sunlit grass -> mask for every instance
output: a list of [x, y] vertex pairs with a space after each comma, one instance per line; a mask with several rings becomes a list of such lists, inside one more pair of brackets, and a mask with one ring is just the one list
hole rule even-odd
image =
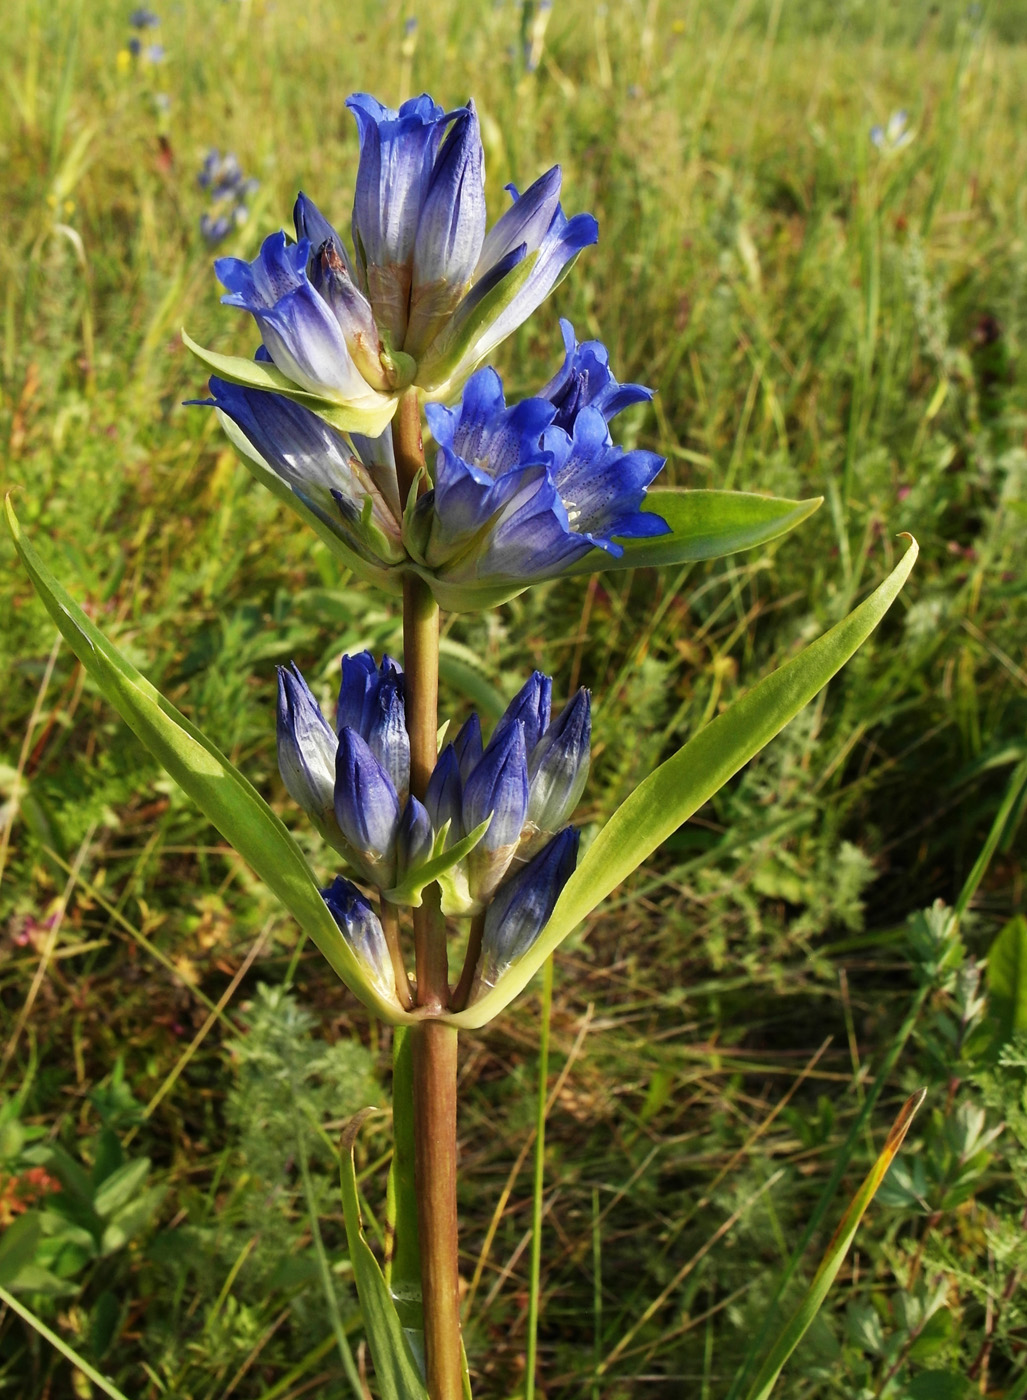
[[[185, 3], [161, 11], [162, 64], [131, 59], [127, 6], [10, 0], [5, 10], [0, 117], [0, 439], [25, 530], [108, 633], [272, 798], [326, 876], [331, 867], [279, 787], [273, 748], [273, 664], [295, 658], [326, 693], [341, 650], [397, 648], [400, 621], [250, 482], [204, 409], [181, 407], [205, 386], [177, 331], [229, 352], [253, 349], [245, 318], [218, 303], [196, 177], [209, 147], [231, 150], [262, 185], [221, 251], [251, 257], [303, 188], [345, 229], [357, 155], [344, 97], [361, 88], [392, 101], [425, 88], [449, 104], [473, 95], [481, 113], [492, 210], [553, 162], [564, 165], [565, 209], [595, 212], [602, 239], [499, 359], [513, 395], [544, 383], [560, 358], [559, 314], [609, 344], [616, 374], [660, 391], [627, 425], [634, 441], [665, 453], [675, 483], [827, 497], [820, 514], [781, 544], [704, 569], [550, 584], [482, 619], [452, 619], [445, 710], [462, 712], [544, 660], [562, 694], [585, 683], [595, 692], [595, 767], [584, 816], [597, 823], [658, 759], [880, 581], [912, 530], [922, 558], [894, 616], [831, 688], [559, 956], [556, 969], [543, 1229], [539, 1387], [551, 1396], [723, 1395], [874, 1078], [906, 1023], [903, 1052], [850, 1168], [853, 1187], [905, 1091], [925, 1081], [938, 1122], [964, 1092], [933, 1048], [940, 993], [915, 1020], [906, 915], [961, 891], [1023, 751], [1027, 703], [1023, 550], [1027, 472], [1022, 346], [1027, 305], [1022, 98], [1025, 19], [1012, 4], [983, 20], [960, 5], [588, 4], [570, 0], [525, 16], [518, 5]], [[302, 1052], [359, 1036], [385, 1068], [387, 1048], [270, 901], [148, 758], [67, 657], [8, 550], [0, 587], [4, 671], [0, 984], [10, 1056], [3, 1085], [30, 1137], [0, 1133], [0, 1174], [22, 1170], [33, 1142], [54, 1136], [86, 1167], [128, 1134], [164, 1196], [134, 1245], [96, 1264], [64, 1259], [65, 1294], [31, 1296], [34, 1310], [131, 1396], [340, 1394], [343, 1381], [293, 1161], [249, 1164], [233, 1041], [258, 980], [294, 983], [319, 1025]], [[1000, 1151], [967, 1200], [925, 1223], [911, 1208], [874, 1208], [827, 1317], [794, 1364], [787, 1395], [896, 1395], [912, 1365], [970, 1369], [992, 1324], [997, 1385], [1016, 1353], [1017, 1304], [997, 1305], [1019, 1256], [1010, 1242], [1019, 1166]], [[467, 1341], [481, 1398], [519, 1394], [527, 1308], [538, 1005], [530, 996], [485, 1035], [464, 1040], [463, 1269], [475, 1297]], [[1023, 899], [1016, 809], [978, 888], [964, 934], [977, 955]], [[69, 1392], [67, 1364], [0, 1315], [0, 1387], [27, 1398]], [[357, 1337], [331, 1160], [336, 1126], [319, 1099], [325, 1134], [312, 1161], [347, 1334]], [[908, 1298], [941, 1288], [951, 1327], [929, 1350]], [[883, 156], [868, 132], [900, 108], [909, 113], [910, 144]], [[259, 938], [262, 952], [194, 1052], [181, 1062]], [[876, 1351], [868, 1306], [895, 1347]], [[382, 1172], [361, 1182], [377, 1207]]]

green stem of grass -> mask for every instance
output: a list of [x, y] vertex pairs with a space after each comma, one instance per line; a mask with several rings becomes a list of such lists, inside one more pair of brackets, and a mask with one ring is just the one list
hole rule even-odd
[[548, 1085], [550, 1030], [553, 990], [553, 960], [551, 957], [544, 963], [540, 1030], [536, 1132], [534, 1164], [532, 1228], [525, 1390], [525, 1400], [534, 1400], [537, 1357], [537, 1336], [540, 1295], [542, 1217], [545, 1157], [545, 1134]]

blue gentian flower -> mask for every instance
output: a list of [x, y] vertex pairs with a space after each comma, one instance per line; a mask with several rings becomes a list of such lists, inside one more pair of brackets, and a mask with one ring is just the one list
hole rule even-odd
[[578, 691], [555, 721], [543, 733], [529, 755], [529, 798], [527, 821], [538, 834], [526, 843], [526, 852], [563, 826], [577, 806], [586, 785], [590, 762], [591, 717], [589, 692], [583, 688]]
[[[357, 122], [360, 150], [352, 218], [353, 257], [334, 228], [306, 196], [299, 196], [295, 212], [297, 243], [288, 245], [283, 234], [270, 235], [253, 263], [223, 258], [214, 265], [228, 292], [223, 301], [253, 314], [273, 363], [291, 387], [280, 391], [311, 396], [310, 406], [344, 429], [380, 433], [402, 393], [412, 383], [433, 398], [453, 396], [480, 362], [542, 303], [583, 248], [597, 241], [597, 222], [587, 213], [567, 219], [559, 204], [561, 173], [555, 166], [521, 195], [511, 187], [514, 205], [486, 234], [483, 149], [474, 103], [447, 112], [425, 93], [391, 110], [367, 94], [355, 94], [347, 103]], [[240, 364], [237, 382], [254, 387], [258, 381]]]
[[406, 558], [401, 536], [401, 508], [390, 430], [383, 439], [359, 439], [362, 451], [312, 411], [281, 395], [250, 389], [212, 375], [209, 384], [211, 398], [197, 402], [215, 407], [223, 427], [243, 456], [274, 473], [297, 499], [331, 533], [362, 559], [375, 566], [393, 566]]
[[607, 420], [629, 404], [647, 395], [640, 385], [619, 386], [591, 346], [573, 347], [561, 373], [547, 388], [554, 398], [540, 396], [507, 408], [499, 375], [489, 367], [472, 376], [456, 409], [430, 404], [425, 412], [438, 447], [433, 488], [418, 503], [424, 562], [443, 580], [469, 584], [527, 583], [554, 576], [596, 547], [620, 558], [624, 548], [617, 540], [657, 536], [670, 531], [662, 517], [641, 509], [647, 488], [665, 463], [663, 458], [644, 450], [627, 451], [613, 444]]
[[206, 243], [213, 247], [223, 241], [232, 231], [235, 226], [233, 219], [225, 215], [213, 216], [206, 211], [200, 215], [199, 225], [201, 235]]
[[372, 906], [350, 881], [337, 876], [331, 886], [321, 891], [321, 895], [350, 947], [373, 978], [378, 990], [390, 1001], [395, 1001], [395, 974], [381, 924]]
[[155, 13], [147, 8], [141, 7], [134, 10], [129, 17], [129, 23], [133, 28], [142, 29], [159, 27], [161, 20]]
[[520, 868], [501, 886], [485, 913], [482, 950], [475, 987], [493, 987], [500, 975], [531, 948], [548, 921], [561, 891], [575, 868], [579, 837], [575, 829], [568, 827], [558, 834], [531, 860]]
[[565, 348], [565, 363], [551, 381], [539, 391], [539, 397], [550, 401], [557, 408], [552, 424], [570, 432], [578, 412], [587, 405], [599, 410], [607, 422], [629, 406], [652, 399], [654, 391], [639, 384], [619, 384], [609, 368], [609, 352], [600, 341], [577, 342], [573, 327], [568, 320], [560, 319], [560, 326]]
[[289, 244], [281, 231], [265, 239], [258, 256], [251, 264], [236, 258], [220, 258], [214, 263], [218, 277], [229, 290], [221, 301], [248, 311], [256, 321], [271, 361], [297, 388], [319, 399], [342, 405], [367, 404], [375, 408], [380, 397], [358, 370], [348, 347], [345, 331], [332, 305], [314, 288], [307, 271], [311, 251], [308, 239]]

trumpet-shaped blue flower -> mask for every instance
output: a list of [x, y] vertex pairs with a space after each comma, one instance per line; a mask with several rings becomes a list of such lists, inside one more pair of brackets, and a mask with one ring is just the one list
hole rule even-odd
[[401, 536], [401, 510], [390, 428], [381, 439], [360, 438], [352, 443], [317, 414], [298, 403], [277, 393], [247, 388], [212, 375], [209, 400], [192, 401], [215, 407], [223, 427], [240, 452], [259, 466], [270, 469], [288, 487], [293, 496], [354, 553], [376, 566], [391, 567], [406, 558]]
[[307, 272], [312, 247], [306, 237], [290, 245], [281, 231], [265, 238], [258, 256], [251, 264], [237, 258], [219, 258], [214, 269], [228, 291], [221, 301], [252, 313], [272, 362], [298, 389], [320, 399], [343, 405], [376, 401], [376, 394], [356, 364], [347, 342], [347, 330], [358, 344], [363, 326], [340, 322], [335, 305], [318, 292]]
[[352, 883], [341, 877], [336, 877], [331, 885], [320, 893], [349, 946], [371, 976], [379, 991], [390, 1001], [395, 1001], [395, 976], [381, 923], [372, 906]]
[[[412, 383], [434, 398], [452, 396], [482, 360], [542, 303], [582, 249], [598, 240], [597, 222], [587, 213], [568, 219], [560, 207], [561, 172], [554, 166], [521, 195], [512, 186], [513, 206], [486, 234], [484, 159], [477, 113], [472, 102], [447, 113], [425, 93], [393, 111], [365, 93], [347, 100], [358, 126], [360, 153], [352, 217], [352, 256], [334, 227], [305, 195], [299, 195], [294, 212], [297, 242], [290, 244], [283, 233], [271, 234], [251, 264], [237, 258], [219, 258], [214, 267], [228, 291], [222, 300], [253, 315], [274, 366], [288, 382], [281, 392], [312, 396], [308, 405], [342, 428], [379, 432], [394, 411], [399, 394]], [[195, 349], [212, 368], [248, 387], [261, 387], [256, 376], [242, 363]]]
[[[596, 546], [618, 558], [624, 551], [618, 540], [661, 535], [670, 529], [659, 515], [641, 510], [647, 488], [665, 463], [657, 454], [641, 450], [627, 451], [613, 444], [606, 418], [647, 393], [638, 386], [618, 386], [589, 349], [583, 372], [572, 368], [582, 346], [570, 351], [555, 401], [540, 396], [507, 408], [499, 375], [489, 368], [472, 375], [457, 409], [428, 405], [427, 414], [437, 446], [434, 489], [417, 503], [426, 564], [446, 580], [469, 583], [523, 583], [554, 576]], [[595, 372], [590, 372], [587, 360], [595, 360]]]
[[619, 384], [609, 367], [609, 352], [600, 341], [578, 342], [570, 321], [561, 318], [560, 325], [565, 347], [565, 360], [559, 371], [539, 393], [539, 397], [550, 401], [555, 407], [554, 425], [570, 432], [579, 411], [587, 405], [600, 411], [607, 422], [628, 407], [652, 399], [653, 390], [638, 384]]
[[586, 785], [590, 763], [591, 717], [589, 692], [583, 688], [578, 691], [558, 717], [542, 734], [529, 756], [529, 798], [527, 822], [538, 833], [526, 843], [526, 850], [534, 849], [537, 844], [562, 827], [577, 806]]
[[575, 868], [579, 837], [575, 829], [568, 827], [556, 836], [526, 864], [520, 867], [500, 888], [485, 913], [482, 950], [477, 979], [478, 986], [493, 987], [501, 973], [531, 948], [548, 921], [561, 891]]

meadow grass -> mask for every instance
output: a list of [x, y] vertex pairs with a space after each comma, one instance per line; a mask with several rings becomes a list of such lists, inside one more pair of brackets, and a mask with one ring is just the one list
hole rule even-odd
[[[894, 613], [835, 683], [561, 952], [555, 967], [543, 1208], [538, 1393], [556, 1397], [725, 1396], [811, 1218], [816, 1226], [806, 1276], [901, 1099], [921, 1082], [932, 1092], [906, 1153], [922, 1166], [873, 1209], [824, 1315], [781, 1382], [787, 1396], [946, 1397], [1023, 1386], [1022, 1200], [1027, 1174], [1020, 1053], [982, 1059], [964, 1033], [970, 971], [1024, 900], [1020, 824], [1025, 801], [1027, 405], [1020, 355], [1027, 313], [1022, 79], [1027, 6], [800, 4], [795, 1], [520, 5], [184, 3], [161, 10], [162, 64], [131, 59], [127, 5], [7, 0], [0, 114], [0, 350], [2, 471], [26, 531], [103, 629], [266, 792], [326, 877], [332, 869], [280, 786], [273, 749], [273, 664], [294, 658], [327, 696], [340, 651], [399, 649], [401, 620], [251, 483], [206, 410], [181, 406], [205, 386], [177, 331], [224, 351], [250, 353], [252, 329], [218, 301], [195, 176], [209, 147], [232, 150], [261, 184], [247, 220], [218, 250], [251, 257], [302, 188], [345, 228], [357, 157], [345, 96], [362, 88], [392, 102], [424, 88], [451, 105], [473, 94], [482, 118], [491, 206], [559, 160], [567, 210], [596, 213], [601, 242], [498, 358], [511, 396], [544, 383], [560, 360], [559, 314], [609, 345], [616, 374], [660, 391], [626, 426], [631, 441], [665, 453], [671, 482], [826, 498], [820, 513], [784, 542], [705, 567], [552, 583], [482, 617], [446, 619], [443, 712], [495, 711], [533, 665], [594, 690], [595, 755], [584, 820], [598, 824], [655, 762], [866, 594], [915, 533], [922, 558]], [[387, 1094], [388, 1041], [116, 718], [65, 651], [8, 548], [0, 588], [3, 664], [0, 1216], [42, 1161], [103, 1235], [102, 1249], [50, 1222], [23, 1301], [132, 1397], [337, 1396], [366, 1363], [345, 1254], [335, 1162], [340, 1121]], [[523, 1395], [540, 1002], [531, 993], [485, 1033], [464, 1037], [461, 1086], [462, 1247], [475, 1395]], [[99, 1393], [11, 1310], [0, 1310], [0, 1393], [36, 1398]], [[942, 968], [923, 909], [963, 893], [964, 973]], [[380, 1214], [388, 1137], [373, 1126], [362, 1140], [361, 1189]], [[906, 108], [913, 141], [882, 155], [868, 130]], [[96, 1202], [116, 1170], [125, 1195]]]

